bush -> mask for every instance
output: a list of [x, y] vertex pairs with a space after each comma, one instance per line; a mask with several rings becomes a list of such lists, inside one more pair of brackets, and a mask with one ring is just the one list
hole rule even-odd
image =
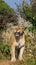
[[9, 55], [10, 53], [10, 47], [8, 43], [6, 44], [0, 43], [0, 52], [5, 55]]

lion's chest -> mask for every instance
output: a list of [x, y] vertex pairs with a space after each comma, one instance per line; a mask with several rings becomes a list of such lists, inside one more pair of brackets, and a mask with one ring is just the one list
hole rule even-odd
[[19, 42], [20, 38], [20, 36], [18, 37], [15, 36], [16, 40], [16, 42]]
[[20, 48], [20, 47], [24, 45], [24, 41], [22, 37], [22, 40], [21, 38], [17, 38], [19, 39], [16, 39], [16, 46]]

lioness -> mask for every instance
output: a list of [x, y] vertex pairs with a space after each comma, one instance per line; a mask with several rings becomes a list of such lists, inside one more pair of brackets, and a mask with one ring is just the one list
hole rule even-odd
[[[11, 48], [11, 61], [16, 61], [16, 55], [18, 55], [18, 59], [21, 60], [22, 60], [23, 51], [24, 51], [25, 38], [23, 28], [22, 26], [13, 26], [12, 29], [12, 33], [10, 38]], [[19, 56], [17, 53], [19, 50]], [[16, 51], [16, 52], [15, 53], [15, 51]]]

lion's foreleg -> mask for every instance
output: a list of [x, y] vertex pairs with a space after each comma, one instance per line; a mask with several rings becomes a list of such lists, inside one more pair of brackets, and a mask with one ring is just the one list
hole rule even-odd
[[15, 54], [15, 46], [12, 45], [11, 48], [11, 61], [16, 61]]
[[19, 56], [19, 60], [22, 60], [23, 52], [24, 52], [24, 48], [23, 46], [20, 50]]

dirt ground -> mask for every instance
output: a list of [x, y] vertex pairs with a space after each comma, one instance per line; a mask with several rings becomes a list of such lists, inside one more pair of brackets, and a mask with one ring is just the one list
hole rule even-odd
[[2, 60], [1, 62], [0, 60], [0, 65], [11, 65], [10, 62], [11, 61], [6, 60]]
[[12, 64], [10, 60], [1, 60], [0, 63], [0, 65], [25, 65], [24, 62], [22, 62], [18, 61], [13, 63], [12, 61]]

